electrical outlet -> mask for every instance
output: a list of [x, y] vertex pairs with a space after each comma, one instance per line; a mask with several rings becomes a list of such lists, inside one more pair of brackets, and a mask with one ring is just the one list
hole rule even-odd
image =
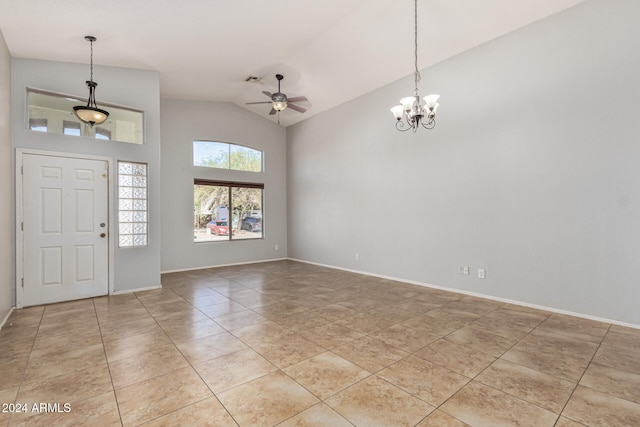
[[468, 266], [464, 266], [463, 269], [463, 274], [465, 275], [469, 275], [470, 273], [470, 267]]
[[355, 260], [358, 261], [359, 261], [360, 257], [359, 253], [355, 253]]
[[485, 269], [478, 269], [478, 278], [481, 279], [485, 279], [486, 276]]
[[279, 246], [277, 243], [274, 247], [274, 248], [276, 251], [279, 250]]

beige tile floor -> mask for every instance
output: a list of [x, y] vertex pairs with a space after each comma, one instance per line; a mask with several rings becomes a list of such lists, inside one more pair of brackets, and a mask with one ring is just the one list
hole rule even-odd
[[640, 330], [623, 327], [289, 261], [274, 262], [163, 275], [163, 289], [16, 310], [0, 333], [0, 425], [183, 426], [492, 426], [640, 426]]

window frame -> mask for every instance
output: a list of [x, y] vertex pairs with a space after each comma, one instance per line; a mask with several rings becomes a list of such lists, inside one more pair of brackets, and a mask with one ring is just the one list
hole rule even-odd
[[[63, 135], [80, 136], [82, 136], [82, 126], [80, 122], [75, 121], [63, 120]], [[77, 134], [73, 132], [67, 132], [67, 130], [70, 130], [77, 131]]]
[[[203, 139], [196, 139], [192, 141], [192, 165], [195, 167], [201, 167], [211, 169], [218, 169], [223, 170], [244, 172], [259, 173], [264, 173], [264, 151], [257, 148], [242, 144], [223, 141], [218, 141]], [[204, 158], [200, 158], [200, 163], [196, 164], [196, 151], [195, 147], [197, 143], [221, 144], [226, 145], [226, 158], [227, 167], [222, 167], [202, 164], [201, 162]], [[232, 168], [231, 161], [231, 156], [234, 147], [236, 148], [249, 150], [260, 154], [260, 170], [255, 170]]]
[[[104, 139], [95, 137], [95, 127], [80, 121], [73, 112], [73, 107], [80, 104], [86, 105], [87, 98], [26, 86], [26, 130], [63, 135], [64, 129], [63, 120], [80, 123], [81, 127], [80, 137], [82, 137], [104, 141]], [[117, 104], [105, 102], [100, 102], [99, 106], [110, 112], [109, 118], [100, 126], [111, 132], [110, 141], [136, 145], [144, 145], [146, 136], [145, 114], [144, 110]], [[30, 124], [31, 120], [38, 120], [43, 119], [48, 121], [48, 126], [42, 130], [33, 129]], [[78, 135], [65, 134], [74, 137]]]
[[112, 135], [112, 131], [102, 127], [98, 126], [96, 126], [95, 131], [95, 139], [106, 141], [110, 141], [112, 140], [111, 135]]
[[48, 132], [48, 119], [44, 118], [29, 118], [28, 121], [28, 129], [32, 131], [43, 132]]
[[[194, 244], [239, 241], [264, 240], [265, 236], [264, 221], [264, 193], [265, 187], [264, 183], [229, 181], [203, 179], [195, 178], [193, 184], [195, 191], [195, 186], [207, 186], [226, 187], [228, 192], [228, 204], [227, 208], [230, 216], [228, 220], [231, 230], [224, 239], [206, 240], [197, 240], [194, 235]], [[261, 231], [258, 237], [234, 237], [234, 213], [233, 188], [240, 188], [259, 189], [261, 192], [260, 196], [261, 214]], [[238, 218], [239, 223], [238, 228], [241, 227], [242, 218]], [[196, 215], [194, 210], [194, 216]]]

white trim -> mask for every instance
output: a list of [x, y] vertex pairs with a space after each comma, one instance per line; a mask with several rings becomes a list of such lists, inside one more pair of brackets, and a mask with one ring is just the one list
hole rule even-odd
[[11, 307], [7, 314], [0, 324], [0, 329], [1, 331], [4, 325], [5, 325], [9, 318], [15, 308], [16, 307]]
[[22, 161], [24, 155], [37, 155], [77, 159], [96, 160], [106, 162], [108, 167], [108, 234], [109, 238], [108, 247], [109, 254], [108, 265], [108, 295], [112, 294], [115, 290], [115, 285], [114, 281], [115, 273], [115, 248], [114, 243], [115, 239], [114, 226], [115, 222], [114, 203], [114, 185], [113, 181], [114, 173], [114, 162], [113, 157], [63, 152], [57, 152], [23, 148], [17, 148], [15, 162], [15, 196], [16, 200], [15, 213], [16, 225], [15, 223], [16, 237], [15, 253], [16, 261], [16, 275], [15, 279], [16, 291], [16, 308], [23, 308], [24, 301], [23, 300], [24, 296], [23, 287], [21, 286], [24, 275], [23, 244], [23, 231], [21, 225], [23, 221], [23, 211], [22, 213], [23, 199]]
[[16, 149], [15, 160], [15, 204], [15, 292], [15, 306], [18, 308], [23, 308], [23, 289], [22, 285], [24, 274], [24, 266], [23, 257], [24, 253], [23, 246], [23, 232], [22, 228], [23, 214], [22, 210], [23, 202], [22, 160], [24, 152], [22, 149]]
[[535, 309], [587, 319], [636, 329], [640, 329], [640, 325], [632, 324], [628, 323], [570, 311], [542, 306], [504, 298], [487, 295], [458, 289], [445, 287], [401, 278], [376, 274], [364, 271], [350, 269], [319, 263], [293, 258], [287, 258], [289, 260], [354, 273], [416, 285], [450, 292], [487, 299]]
[[152, 290], [161, 289], [163, 285], [153, 285], [155, 286], [151, 286], [140, 288], [123, 290], [121, 291], [116, 291], [109, 294], [111, 295], [122, 295], [136, 292], [140, 292]]
[[290, 259], [286, 257], [278, 258], [262, 260], [242, 262], [235, 263], [214, 265], [199, 267], [195, 267], [162, 271], [161, 270], [161, 274], [181, 272], [190, 271], [201, 270], [213, 268], [233, 266], [243, 265], [247, 265], [259, 263], [281, 261]]

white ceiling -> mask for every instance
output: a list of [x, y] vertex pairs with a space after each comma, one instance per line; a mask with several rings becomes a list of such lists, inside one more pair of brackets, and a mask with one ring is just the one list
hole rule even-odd
[[[281, 125], [288, 126], [413, 73], [413, 0], [254, 0], [234, 1], [212, 0], [111, 0], [100, 2], [81, 0], [0, 0], [0, 28], [13, 57], [30, 58], [69, 62], [88, 63], [89, 47], [84, 35], [94, 35], [99, 39], [94, 45], [94, 64], [157, 70], [161, 77], [161, 96], [165, 98], [232, 102], [268, 118], [269, 104], [246, 106], [244, 102], [269, 100], [260, 91], [276, 92], [275, 73], [285, 74], [281, 90], [290, 97], [304, 95], [310, 100], [299, 105], [310, 108], [304, 115], [288, 109], [280, 114]], [[424, 68], [540, 19], [580, 3], [585, 0], [418, 0], [419, 67]], [[249, 75], [263, 77], [261, 84], [244, 82]], [[421, 86], [428, 90], [428, 76], [424, 74]]]

